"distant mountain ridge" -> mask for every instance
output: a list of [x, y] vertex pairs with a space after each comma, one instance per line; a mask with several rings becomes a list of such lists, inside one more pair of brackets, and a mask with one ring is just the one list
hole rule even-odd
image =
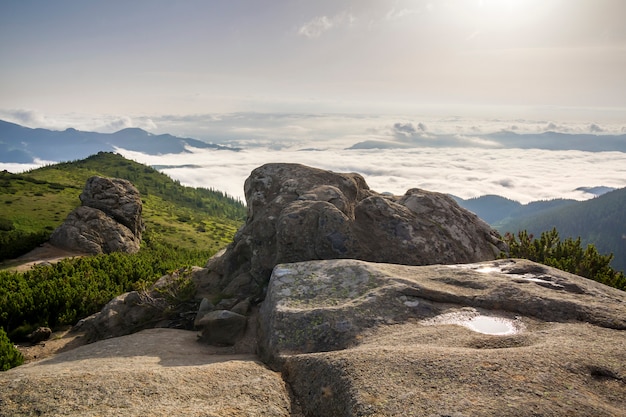
[[485, 142], [470, 140], [463, 135], [451, 134], [440, 134], [413, 129], [408, 132], [404, 131], [396, 134], [392, 140], [368, 140], [355, 143], [347, 149], [399, 149], [415, 147], [465, 147], [469, 146], [482, 147], [491, 147], [495, 145], [506, 148], [556, 150], [577, 150], [591, 152], [598, 152], [611, 151], [626, 152], [626, 134], [617, 135], [613, 134], [569, 133], [563, 133], [551, 131], [539, 133], [519, 133], [506, 131], [476, 135]]
[[556, 227], [561, 239], [581, 237], [582, 245], [593, 244], [601, 254], [613, 253], [614, 259], [611, 265], [616, 270], [626, 270], [626, 204], [626, 188], [616, 189], [601, 186], [586, 188], [587, 192], [603, 193], [589, 200], [581, 201], [561, 199], [535, 202], [524, 204], [495, 195], [490, 195], [466, 200], [452, 196], [460, 205], [476, 214], [501, 233], [511, 232], [515, 234], [520, 230], [526, 230], [538, 237], [543, 232]]
[[200, 140], [189, 138], [182, 138], [167, 134], [156, 135], [138, 128], [128, 128], [112, 133], [102, 133], [81, 131], [71, 128], [61, 131], [57, 131], [39, 128], [35, 129], [0, 120], [0, 162], [19, 163], [32, 163], [36, 159], [55, 161], [68, 161], [82, 159], [99, 152], [112, 152], [119, 148], [155, 155], [162, 154], [187, 152], [186, 146], [197, 148], [238, 151], [238, 148], [233, 148], [207, 143]]

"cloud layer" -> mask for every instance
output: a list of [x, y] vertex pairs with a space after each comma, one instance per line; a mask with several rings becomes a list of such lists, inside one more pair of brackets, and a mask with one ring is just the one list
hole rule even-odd
[[[617, 143], [626, 130], [626, 124], [603, 119], [581, 119], [574, 122], [559, 120], [508, 118], [489, 119], [431, 114], [411, 116], [344, 114], [242, 113], [186, 115], [147, 115], [143, 116], [107, 115], [87, 117], [78, 114], [50, 115], [28, 110], [0, 111], [0, 118], [29, 126], [62, 129], [73, 127], [78, 129], [111, 132], [126, 127], [140, 127], [156, 134], [166, 133], [244, 148], [241, 152], [194, 150], [187, 154], [151, 156], [120, 149], [124, 156], [149, 165], [169, 166], [163, 171], [187, 185], [219, 189], [243, 199], [243, 182], [253, 168], [269, 162], [295, 162], [341, 172], [357, 172], [363, 174], [372, 189], [400, 194], [411, 188], [417, 187], [456, 195], [467, 198], [488, 194], [497, 194], [522, 202], [542, 199], [563, 198], [587, 199], [593, 196], [574, 189], [586, 186], [609, 186], [619, 188], [626, 186], [626, 152], [588, 152], [580, 150], [612, 136]], [[0, 169], [18, 172], [45, 163], [41, 162], [27, 166], [0, 164]], [[554, 150], [529, 149], [522, 141], [532, 137], [514, 134], [533, 134], [536, 146]], [[579, 135], [564, 137], [539, 135], [549, 131]]]
[[412, 187], [453, 194], [463, 198], [469, 198], [489, 194], [497, 194], [524, 203], [531, 201], [558, 198], [587, 199], [593, 196], [575, 189], [579, 187], [603, 185], [618, 188], [626, 187], [626, 154], [618, 152], [599, 152], [523, 150], [515, 149], [441, 148], [398, 150], [313, 150], [301, 151], [258, 148], [241, 152], [198, 150], [188, 154], [151, 156], [123, 150], [118, 151], [126, 157], [151, 165], [181, 166], [164, 169], [165, 173], [187, 185], [219, 189], [243, 199], [243, 183], [253, 169], [265, 163], [278, 162], [300, 163], [338, 172], [357, 172], [363, 175], [371, 188], [377, 191], [401, 194]]

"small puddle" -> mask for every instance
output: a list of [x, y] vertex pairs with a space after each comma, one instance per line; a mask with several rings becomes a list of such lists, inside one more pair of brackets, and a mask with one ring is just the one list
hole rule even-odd
[[517, 333], [517, 330], [512, 322], [508, 321], [509, 320], [494, 317], [484, 316], [478, 316], [471, 319], [464, 324], [460, 324], [470, 329], [480, 333], [496, 335], [505, 335]]
[[468, 310], [457, 311], [449, 313], [445, 313], [428, 320], [423, 321], [422, 324], [427, 325], [432, 325], [453, 324], [462, 326], [479, 333], [494, 335], [510, 335], [520, 333], [523, 329], [523, 325], [520, 321], [496, 316], [490, 316], [482, 314], [475, 310]]

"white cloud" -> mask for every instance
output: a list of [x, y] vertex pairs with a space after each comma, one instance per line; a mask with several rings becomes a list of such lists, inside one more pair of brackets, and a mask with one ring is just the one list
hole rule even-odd
[[[362, 174], [371, 188], [376, 191], [400, 194], [413, 187], [453, 194], [463, 198], [469, 198], [489, 194], [501, 195], [524, 203], [537, 200], [559, 198], [588, 199], [590, 195], [575, 189], [579, 187], [603, 185], [619, 188], [626, 187], [626, 154], [618, 152], [548, 151], [533, 149], [485, 149], [467, 148], [428, 148], [369, 150], [345, 150], [333, 149], [318, 151], [275, 150], [262, 148], [238, 152], [207, 150], [195, 150], [188, 154], [152, 156], [124, 150], [119, 151], [127, 157], [151, 165], [176, 165], [181, 167], [164, 169], [165, 173], [187, 185], [219, 189], [244, 200], [243, 183], [253, 169], [266, 163], [275, 162], [299, 163], [340, 172], [356, 172]], [[182, 167], [190, 164], [199, 168]]]
[[386, 17], [387, 20], [393, 20], [400, 19], [404, 17], [419, 13], [419, 10], [415, 9], [410, 9], [406, 8], [400, 9], [393, 8], [387, 12]]
[[350, 25], [354, 23], [356, 19], [351, 13], [345, 11], [331, 17], [325, 15], [316, 17], [299, 27], [298, 32], [299, 35], [309, 38], [318, 38], [325, 32], [330, 30], [335, 27], [346, 24]]

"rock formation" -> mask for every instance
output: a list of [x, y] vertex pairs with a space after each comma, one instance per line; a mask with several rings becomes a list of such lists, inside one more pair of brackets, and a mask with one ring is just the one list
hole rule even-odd
[[88, 179], [80, 198], [82, 205], [70, 213], [62, 225], [57, 228], [53, 233], [50, 240], [53, 245], [74, 251], [92, 254], [107, 253], [119, 251], [123, 252], [134, 253], [139, 250], [144, 223], [141, 216], [142, 210], [141, 198], [137, 189], [128, 180], [99, 177], [95, 176]]
[[209, 280], [218, 284], [224, 292], [241, 298], [261, 292], [266, 285], [273, 267], [279, 263], [327, 259], [346, 258], [411, 265], [447, 264], [491, 260], [507, 249], [497, 233], [475, 215], [460, 207], [450, 198], [442, 194], [416, 189], [409, 190], [404, 196], [383, 195], [370, 190], [364, 179], [358, 174], [335, 173], [296, 164], [267, 164], [254, 170], [246, 181], [244, 188], [248, 210], [247, 220], [223, 255], [212, 260], [207, 266], [210, 272]]
[[[219, 344], [234, 344], [245, 327], [244, 319], [250, 304], [261, 302], [272, 270], [277, 263], [342, 258], [413, 265], [461, 263], [495, 259], [506, 247], [497, 233], [475, 215], [460, 207], [450, 198], [442, 194], [415, 189], [410, 190], [403, 196], [383, 195], [370, 190], [361, 175], [336, 173], [296, 164], [267, 164], [254, 170], [244, 184], [248, 210], [247, 220], [226, 250], [209, 261], [205, 269], [194, 271], [192, 277], [197, 289], [197, 298], [221, 299], [220, 304], [214, 306], [193, 320], [205, 342]], [[125, 335], [158, 322], [165, 327], [170, 323], [145, 303], [126, 302], [125, 294], [112, 301], [102, 311], [80, 325], [89, 335], [89, 340]], [[244, 312], [238, 311], [243, 303], [247, 306]], [[134, 294], [129, 300], [138, 300]]]
[[[159, 416], [395, 416], [623, 416], [626, 398], [626, 293], [590, 280], [524, 260], [510, 259], [458, 265], [409, 266], [342, 259], [281, 264], [274, 269], [259, 316], [259, 335], [249, 334], [250, 341], [259, 340], [259, 358], [282, 374], [270, 371], [258, 358], [229, 347], [216, 347], [197, 342], [196, 332], [168, 329], [149, 329], [127, 336], [107, 339], [56, 355], [52, 358], [0, 373], [0, 416], [28, 416], [33, 414]], [[257, 321], [249, 320], [248, 332]]]
[[413, 266], [368, 263], [354, 260], [330, 260], [278, 265], [274, 270], [260, 316], [260, 354], [265, 362], [282, 371], [307, 416], [525, 416], [529, 415], [612, 416], [623, 415], [626, 405], [626, 293], [586, 279], [528, 261], [510, 260], [461, 265]]

